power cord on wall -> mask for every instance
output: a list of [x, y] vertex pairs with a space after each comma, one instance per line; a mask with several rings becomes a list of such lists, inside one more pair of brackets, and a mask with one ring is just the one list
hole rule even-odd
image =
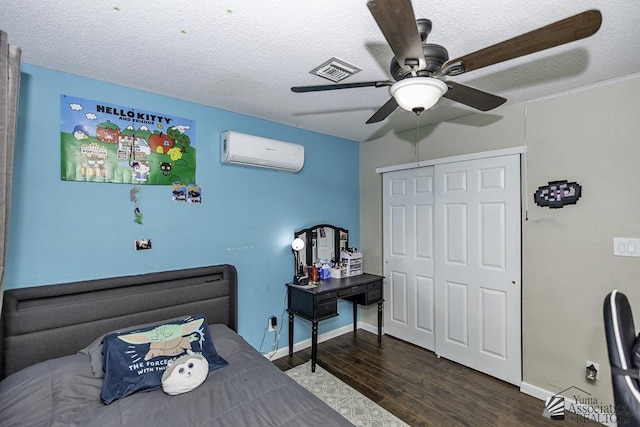
[[[264, 329], [263, 336], [258, 350], [261, 354], [265, 355], [269, 355], [268, 359], [271, 361], [279, 348], [279, 344], [281, 333], [283, 326], [284, 322], [284, 318], [286, 311], [286, 307], [287, 291], [285, 290], [284, 298], [283, 303], [283, 310], [280, 319], [280, 325], [276, 330], [274, 335], [274, 339], [272, 345], [271, 351], [262, 353], [262, 349], [266, 335], [269, 330], [269, 325]], [[270, 318], [274, 316], [270, 316]]]

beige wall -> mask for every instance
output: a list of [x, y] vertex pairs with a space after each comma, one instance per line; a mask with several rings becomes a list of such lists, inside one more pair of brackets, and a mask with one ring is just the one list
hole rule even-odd
[[[640, 76], [627, 78], [523, 104], [510, 105], [485, 114], [479, 114], [421, 129], [419, 152], [420, 160], [424, 160], [524, 145], [525, 135], [528, 151], [528, 188], [523, 190], [522, 246], [523, 260], [523, 380], [527, 383], [555, 393], [572, 386], [580, 387], [604, 404], [612, 404], [613, 400], [602, 316], [602, 306], [605, 295], [615, 288], [627, 294], [636, 313], [636, 324], [640, 325], [640, 258], [613, 257], [613, 237], [640, 237]], [[361, 243], [366, 272], [382, 274], [382, 207], [381, 176], [375, 173], [376, 168], [415, 161], [415, 131], [361, 143], [360, 177], [361, 183]], [[578, 204], [558, 209], [540, 208], [533, 201], [533, 194], [538, 187], [559, 179], [575, 180], [583, 186], [583, 195]], [[584, 381], [585, 360], [601, 363], [600, 381], [594, 385]], [[375, 310], [364, 310], [363, 320], [375, 325]], [[529, 202], [528, 221], [524, 215], [525, 199]]]

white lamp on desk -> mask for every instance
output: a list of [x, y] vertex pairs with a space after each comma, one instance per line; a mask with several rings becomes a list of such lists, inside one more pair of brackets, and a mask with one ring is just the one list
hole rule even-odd
[[292, 242], [291, 246], [295, 256], [295, 272], [293, 282], [295, 284], [301, 284], [302, 280], [308, 276], [303, 276], [303, 271], [300, 270], [299, 255], [300, 251], [304, 249], [305, 243], [303, 239], [296, 237]]

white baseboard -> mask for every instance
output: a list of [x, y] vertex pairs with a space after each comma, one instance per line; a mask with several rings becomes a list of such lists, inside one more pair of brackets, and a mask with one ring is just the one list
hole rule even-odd
[[[562, 395], [565, 400], [565, 409], [576, 414], [586, 417], [590, 420], [595, 421], [606, 426], [614, 427], [617, 425], [615, 421], [615, 415], [610, 414], [603, 411], [614, 406], [613, 404], [603, 404], [591, 405], [579, 403], [570, 397], [572, 393], [568, 392]], [[550, 397], [559, 393], [546, 390], [532, 384], [522, 382], [519, 390], [523, 393], [539, 399], [544, 402]], [[544, 404], [541, 404], [541, 415], [544, 409]], [[573, 392], [574, 395], [578, 392]]]
[[[376, 325], [373, 325], [360, 321], [357, 324], [358, 328], [372, 333], [376, 335], [378, 334], [378, 329]], [[384, 335], [384, 331], [383, 329], [383, 333]]]
[[[344, 334], [353, 332], [353, 325], [350, 324], [325, 333], [323, 333], [318, 335], [318, 343], [326, 341]], [[264, 356], [270, 360], [275, 360], [289, 355], [288, 343], [286, 343], [284, 347], [281, 347], [277, 350], [269, 353], [265, 353]], [[302, 341], [294, 343], [293, 350], [294, 353], [301, 350], [311, 347], [311, 337]], [[360, 321], [358, 321], [357, 326], [358, 329], [362, 329], [372, 333], [377, 334], [377, 327]]]

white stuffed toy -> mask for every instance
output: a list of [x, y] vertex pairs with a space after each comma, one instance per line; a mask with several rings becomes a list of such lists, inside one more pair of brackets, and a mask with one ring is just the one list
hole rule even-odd
[[209, 370], [209, 364], [206, 358], [202, 354], [193, 352], [188, 349], [188, 354], [179, 357], [170, 363], [162, 376], [162, 387], [165, 393], [172, 395], [182, 394], [190, 391], [201, 385], [207, 377]]

